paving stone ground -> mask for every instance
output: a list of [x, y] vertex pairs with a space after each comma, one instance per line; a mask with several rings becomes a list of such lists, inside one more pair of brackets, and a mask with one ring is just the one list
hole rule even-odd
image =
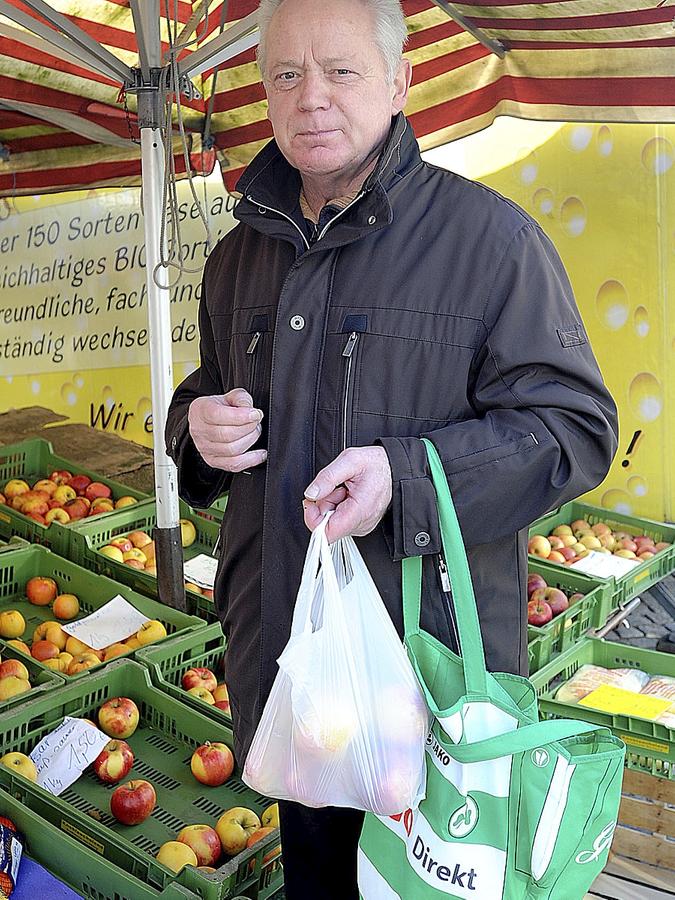
[[606, 639], [654, 650], [658, 641], [671, 633], [675, 634], [675, 575], [671, 574], [641, 595], [641, 603], [633, 613], [615, 629], [607, 634]]

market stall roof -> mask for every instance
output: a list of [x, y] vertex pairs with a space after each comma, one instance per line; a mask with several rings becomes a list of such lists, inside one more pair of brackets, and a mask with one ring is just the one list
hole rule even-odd
[[[119, 91], [133, 67], [151, 67], [145, 47], [153, 16], [162, 18], [161, 37], [165, 58], [171, 42], [190, 43], [178, 54], [182, 75], [190, 79], [202, 96], [183, 100], [184, 123], [192, 141], [191, 165], [197, 170], [211, 168], [214, 152], [219, 155], [227, 186], [232, 188], [242, 169], [272, 134], [254, 56], [256, 0], [210, 0], [207, 21], [203, 20], [204, 0], [49, 0], [0, 0], [0, 196], [104, 185], [140, 183], [140, 152], [130, 138], [137, 138], [135, 97]], [[440, 0], [404, 0], [410, 35], [407, 54], [414, 66], [413, 86], [407, 111], [422, 146], [427, 149], [485, 127], [499, 114], [549, 120], [640, 121], [675, 121], [675, 9], [670, 0], [544, 0], [536, 3], [517, 0], [484, 0], [453, 4]], [[185, 170], [183, 156], [176, 153], [177, 173]], [[71, 29], [66, 35], [55, 30], [66, 21]], [[222, 48], [221, 57], [211, 57], [216, 41]], [[176, 29], [165, 18], [167, 13], [179, 23]]]

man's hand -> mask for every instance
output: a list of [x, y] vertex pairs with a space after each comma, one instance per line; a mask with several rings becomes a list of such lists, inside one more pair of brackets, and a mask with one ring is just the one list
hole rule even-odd
[[265, 449], [249, 451], [250, 447], [257, 441], [261, 433], [262, 411], [254, 408], [251, 395], [243, 388], [237, 388], [222, 396], [200, 397], [191, 402], [188, 413], [189, 431], [197, 449], [207, 464], [214, 468], [236, 473], [265, 462], [268, 453]]
[[318, 473], [306, 490], [303, 503], [305, 524], [313, 532], [327, 510], [335, 510], [326, 527], [326, 537], [331, 543], [347, 535], [362, 536], [369, 534], [381, 520], [391, 501], [392, 493], [392, 476], [387, 454], [382, 447], [347, 448], [331, 463]]

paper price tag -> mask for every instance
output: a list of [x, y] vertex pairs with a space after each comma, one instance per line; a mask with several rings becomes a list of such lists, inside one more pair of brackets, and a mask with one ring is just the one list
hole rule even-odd
[[613, 714], [621, 714], [640, 717], [646, 719], [655, 720], [670, 708], [672, 701], [665, 699], [633, 692], [611, 685], [604, 684], [595, 689], [579, 701], [579, 705], [585, 706]]
[[605, 554], [590, 550], [588, 555], [573, 563], [569, 568], [602, 578], [621, 577], [643, 561], [620, 557], [611, 554]]
[[184, 581], [194, 583], [201, 588], [213, 589], [217, 570], [218, 560], [205, 554], [199, 554], [184, 563]]
[[110, 737], [95, 727], [78, 718], [66, 716], [61, 725], [45, 737], [31, 752], [30, 757], [36, 766], [38, 775], [37, 783], [53, 794], [58, 795], [68, 788], [96, 758], [106, 744], [110, 741]]
[[111, 644], [125, 639], [138, 631], [142, 624], [150, 620], [120, 595], [116, 595], [110, 601], [90, 615], [77, 621], [62, 626], [64, 631], [96, 650], [103, 649]]

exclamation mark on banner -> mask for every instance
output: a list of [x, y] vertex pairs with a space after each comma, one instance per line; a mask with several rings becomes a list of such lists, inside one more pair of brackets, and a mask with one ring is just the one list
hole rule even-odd
[[[642, 434], [642, 430], [636, 430], [633, 435], [625, 454], [628, 458], [632, 454], [634, 450], [638, 440]], [[622, 467], [626, 468], [630, 466], [630, 460], [626, 458], [621, 463]]]

